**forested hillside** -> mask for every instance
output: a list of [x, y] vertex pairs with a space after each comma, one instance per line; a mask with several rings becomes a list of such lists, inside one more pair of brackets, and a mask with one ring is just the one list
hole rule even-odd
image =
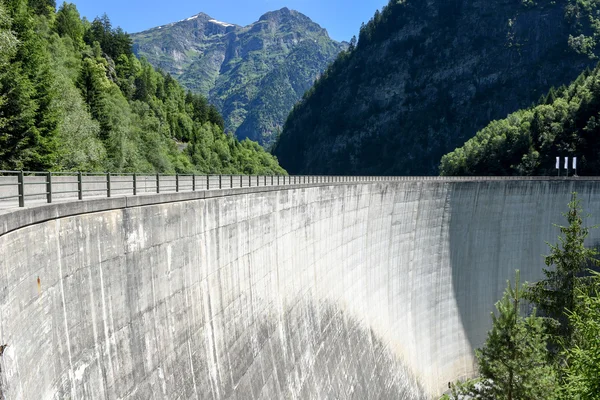
[[214, 106], [209, 105], [204, 96], [188, 93], [169, 75], [156, 70], [145, 60], [140, 60], [133, 54], [131, 37], [119, 28], [112, 27], [107, 15], [90, 22], [81, 18], [74, 4], [63, 3], [56, 12], [55, 0], [0, 0], [0, 169], [164, 172], [229, 173], [267, 174], [284, 172], [273, 157], [262, 150], [256, 143], [248, 141], [241, 142], [223, 133], [224, 121]]
[[562, 86], [557, 90], [551, 89], [547, 95], [542, 97], [537, 106], [515, 112], [504, 119], [492, 122], [461, 147], [443, 157], [440, 168], [441, 175], [556, 175], [555, 157], [578, 156], [578, 175], [600, 175], [600, 65], [592, 71], [587, 70], [568, 86]]
[[223, 113], [226, 131], [234, 132], [239, 139], [249, 138], [267, 146], [271, 144], [293, 106], [312, 85], [315, 80], [347, 45], [331, 39], [326, 30], [298, 11], [283, 8], [265, 14], [257, 21], [244, 27], [216, 20], [205, 14], [201, 13], [181, 21], [157, 27], [132, 35], [136, 54], [146, 57], [150, 63], [167, 71], [188, 89], [206, 96]]
[[290, 173], [381, 174], [416, 175], [437, 174], [441, 157], [464, 143], [493, 120], [535, 103], [552, 86], [558, 87], [572, 81], [586, 68], [594, 65], [598, 54], [597, 1], [575, 0], [538, 1], [524, 0], [404, 0], [390, 0], [388, 5], [361, 28], [358, 42], [342, 53], [291, 112], [273, 152]]

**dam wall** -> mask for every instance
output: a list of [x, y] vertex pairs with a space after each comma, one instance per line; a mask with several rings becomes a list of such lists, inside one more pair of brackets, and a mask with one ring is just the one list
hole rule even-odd
[[[7, 345], [0, 357], [0, 398], [17, 399], [429, 399], [443, 392], [449, 381], [474, 374], [474, 350], [483, 343], [491, 323], [490, 312], [517, 268], [523, 281], [540, 279], [548, 242], [555, 243], [559, 231], [551, 224], [561, 223], [573, 190], [579, 193], [584, 209], [592, 214], [588, 225], [600, 224], [600, 181], [489, 181], [455, 182], [439, 181], [383, 182], [241, 189], [213, 192], [129, 197], [58, 204], [0, 214], [0, 345]], [[600, 244], [600, 232], [592, 229], [588, 246]]]

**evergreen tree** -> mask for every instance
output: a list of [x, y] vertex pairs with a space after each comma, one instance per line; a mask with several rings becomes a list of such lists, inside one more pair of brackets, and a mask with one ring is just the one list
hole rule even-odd
[[53, 14], [56, 8], [56, 4], [55, 0], [28, 0], [29, 5], [35, 14], [43, 15], [48, 16]]
[[2, 1], [0, 1], [0, 68], [5, 67], [8, 60], [14, 56], [18, 42], [18, 41], [11, 29], [12, 21]]
[[550, 318], [553, 335], [557, 336], [552, 340], [556, 345], [563, 339], [567, 346], [572, 337], [572, 328], [568, 321], [567, 314], [570, 310], [574, 310], [577, 302], [577, 288], [585, 284], [585, 278], [581, 276], [591, 264], [596, 263], [597, 250], [586, 248], [584, 243], [590, 228], [583, 226], [583, 212], [577, 194], [573, 192], [571, 201], [568, 205], [568, 212], [563, 215], [567, 218], [568, 226], [557, 226], [560, 230], [559, 243], [550, 246], [550, 254], [545, 257], [545, 264], [553, 269], [544, 268], [545, 279], [528, 286], [525, 297], [538, 307], [543, 316]]
[[44, 170], [50, 168], [56, 161], [58, 118], [56, 112], [51, 106], [55, 94], [53, 82], [54, 78], [50, 69], [50, 59], [45, 40], [35, 32], [35, 20], [23, 1], [15, 1], [11, 3], [13, 20], [12, 27], [20, 43], [15, 54], [11, 59], [6, 71], [0, 78], [0, 96], [3, 100], [0, 105], [0, 115], [4, 116], [5, 129], [0, 134], [0, 166], [6, 169]]
[[556, 375], [549, 362], [549, 353], [547, 349], [547, 337], [542, 318], [536, 316], [535, 309], [529, 317], [521, 316], [523, 286], [519, 281], [519, 271], [516, 271], [514, 288], [509, 282], [502, 298], [496, 305], [497, 313], [492, 313], [492, 327], [483, 348], [476, 350], [479, 372], [479, 378], [470, 382], [451, 385], [454, 398], [464, 398], [461, 396], [469, 396], [474, 399], [489, 400], [548, 400], [555, 397], [558, 389]]
[[576, 289], [578, 300], [575, 310], [568, 313], [569, 322], [573, 330], [573, 344], [564, 352], [565, 364], [565, 375], [564, 396], [569, 399], [592, 400], [600, 400], [600, 276], [597, 272], [593, 274], [590, 290]]
[[[4, 80], [6, 75], [9, 62], [15, 54], [18, 43], [18, 41], [11, 29], [12, 21], [2, 1], [0, 0], [0, 110], [7, 101], [7, 91], [3, 88]], [[6, 115], [0, 114], [0, 131], [4, 128], [8, 122], [8, 119]], [[3, 135], [0, 135], [0, 146], [2, 143]], [[2, 151], [0, 151], [0, 156], [1, 158]]]
[[70, 3], [63, 2], [56, 15], [55, 28], [57, 33], [61, 36], [67, 36], [71, 38], [78, 48], [82, 48], [83, 44], [84, 26], [80, 18], [80, 15], [75, 5]]

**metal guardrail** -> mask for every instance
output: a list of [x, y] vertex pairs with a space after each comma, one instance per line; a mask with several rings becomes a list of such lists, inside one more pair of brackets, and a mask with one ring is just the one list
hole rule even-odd
[[54, 199], [82, 200], [91, 197], [112, 197], [116, 195], [133, 195], [155, 193], [190, 192], [204, 190], [229, 189], [250, 187], [334, 183], [372, 182], [381, 181], [464, 181], [533, 180], [600, 180], [600, 177], [456, 177], [416, 176], [331, 176], [309, 175], [294, 176], [280, 175], [204, 175], [184, 174], [166, 175], [162, 174], [108, 173], [13, 171], [0, 171], [0, 204], [9, 207], [24, 207], [29, 200], [44, 201], [51, 204]]

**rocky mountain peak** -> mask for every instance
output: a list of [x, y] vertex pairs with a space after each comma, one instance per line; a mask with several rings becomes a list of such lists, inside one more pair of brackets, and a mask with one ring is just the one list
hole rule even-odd
[[259, 18], [259, 22], [263, 21], [267, 21], [272, 22], [278, 24], [284, 24], [292, 21], [307, 24], [315, 24], [310, 18], [303, 14], [297, 11], [285, 7], [279, 10], [268, 12], [263, 15]]
[[222, 112], [227, 130], [243, 138], [248, 137], [265, 145], [273, 141], [275, 133], [281, 129], [289, 111], [338, 53], [348, 46], [336, 42], [329, 37], [326, 30], [298, 11], [284, 8], [264, 14], [258, 21], [243, 27], [215, 19], [202, 12], [181, 21], [132, 35], [136, 54], [145, 57], [150, 63], [175, 77], [189, 90], [203, 94]]
[[[268, 12], [263, 15], [259, 18], [259, 21], [269, 20], [273, 20], [288, 16], [288, 17], [292, 15], [292, 12], [289, 8], [286, 7], [282, 8], [283, 9]], [[293, 11], [293, 13], [299, 13], [295, 11]]]

